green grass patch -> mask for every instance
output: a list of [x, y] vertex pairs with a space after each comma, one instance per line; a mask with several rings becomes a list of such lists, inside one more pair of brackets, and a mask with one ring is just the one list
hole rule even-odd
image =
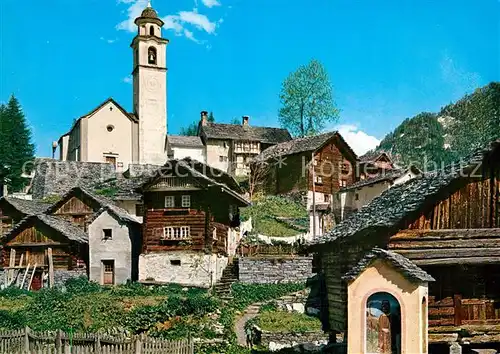
[[232, 305], [236, 310], [242, 310], [251, 304], [258, 302], [264, 302], [277, 299], [288, 294], [302, 290], [306, 288], [306, 283], [294, 283], [272, 284], [252, 284], [234, 283], [232, 286], [232, 292], [234, 299]]
[[299, 234], [301, 232], [284, 223], [276, 220], [275, 217], [296, 218], [306, 218], [308, 215], [305, 207], [299, 203], [283, 197], [277, 196], [264, 196], [254, 200], [251, 206], [242, 209], [241, 216], [243, 220], [247, 220], [251, 217], [253, 221], [254, 231], [257, 233], [269, 236], [282, 237], [293, 236]]
[[322, 331], [321, 322], [318, 318], [309, 316], [308, 315], [294, 312], [279, 311], [273, 312], [266, 311], [262, 313], [256, 318], [255, 323], [258, 327], [265, 331], [276, 333], [283, 332], [293, 332], [297, 333], [312, 332], [312, 331], [317, 332]]

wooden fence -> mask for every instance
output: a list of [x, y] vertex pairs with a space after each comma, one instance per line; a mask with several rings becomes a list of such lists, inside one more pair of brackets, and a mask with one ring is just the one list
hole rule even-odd
[[194, 354], [194, 343], [191, 338], [177, 341], [171, 341], [142, 336], [124, 337], [126, 336], [117, 337], [92, 334], [69, 334], [61, 331], [55, 332], [35, 332], [27, 327], [25, 329], [14, 331], [0, 331], [0, 354], [92, 354], [96, 353], [103, 354]]
[[244, 257], [246, 256], [271, 255], [297, 255], [299, 250], [298, 246], [289, 244], [278, 245], [274, 245], [260, 244], [250, 245], [240, 244], [237, 250], [237, 254]]

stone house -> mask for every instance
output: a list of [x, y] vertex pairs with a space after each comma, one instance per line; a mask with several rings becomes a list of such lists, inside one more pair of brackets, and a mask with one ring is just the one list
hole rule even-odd
[[398, 185], [418, 176], [422, 172], [417, 168], [413, 166], [406, 169], [401, 169], [397, 168], [381, 171], [379, 175], [373, 175], [370, 177], [360, 179], [349, 186], [341, 189], [336, 195], [333, 200], [333, 209], [338, 221], [342, 220], [351, 213], [358, 210], [380, 195], [386, 190], [394, 186]]
[[201, 118], [199, 126], [199, 134], [205, 146], [206, 152], [206, 163], [209, 165], [235, 176], [248, 176], [250, 169], [249, 163], [254, 158], [269, 147], [292, 139], [290, 134], [286, 129], [267, 127], [250, 126], [248, 116], [242, 117], [242, 124], [224, 124], [207, 122], [208, 116], [206, 110], [201, 113]]
[[[375, 248], [397, 254], [402, 263], [416, 265], [436, 280], [429, 284], [428, 295], [420, 299], [424, 314], [428, 319], [428, 335], [423, 338], [430, 346], [430, 350], [444, 343], [467, 347], [463, 349], [486, 348], [500, 350], [498, 345], [500, 318], [500, 289], [498, 281], [500, 277], [500, 164], [500, 140], [496, 140], [461, 163], [451, 164], [442, 170], [423, 174], [387, 190], [367, 205], [349, 216], [329, 232], [309, 244], [308, 251], [316, 253], [319, 262], [320, 276], [325, 279], [324, 292], [324, 308], [328, 315], [327, 325], [330, 331], [344, 333], [349, 330], [349, 283], [344, 276], [357, 267]], [[393, 303], [401, 309], [401, 318], [405, 317], [404, 307], [396, 296], [403, 288], [392, 274], [378, 268], [372, 270], [378, 281], [379, 290], [397, 298]], [[370, 294], [356, 293], [357, 298], [367, 300]], [[407, 343], [412, 339], [403, 333], [400, 342]]]
[[242, 190], [234, 179], [227, 173], [192, 159], [186, 158], [181, 160], [171, 160], [142, 186], [145, 212], [143, 224], [143, 235], [142, 250], [139, 260], [139, 280], [143, 282], [164, 283], [177, 283], [189, 286], [210, 287], [222, 276], [222, 272], [234, 254], [239, 237], [239, 208], [250, 205], [240, 194]]
[[168, 135], [166, 143], [167, 148], [167, 152], [169, 159], [182, 159], [188, 157], [197, 160], [201, 162], [206, 163], [206, 151], [202, 141], [199, 136], [190, 136]]
[[261, 183], [266, 193], [276, 195], [294, 193], [298, 192], [307, 196], [307, 209], [310, 214], [310, 234], [321, 235], [332, 226], [333, 220], [328, 216], [332, 211], [333, 197], [341, 188], [352, 185], [356, 180], [355, 171], [357, 160], [357, 156], [339, 133], [334, 131], [328, 133], [296, 139], [277, 144], [263, 151], [255, 160], [253, 166], [255, 175], [260, 174], [259, 169], [265, 169]]

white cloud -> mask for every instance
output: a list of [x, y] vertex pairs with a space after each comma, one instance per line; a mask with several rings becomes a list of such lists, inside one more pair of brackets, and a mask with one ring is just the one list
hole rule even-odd
[[128, 84], [132, 84], [133, 80], [131, 76], [126, 76], [128, 77], [123, 78], [123, 82]]
[[210, 8], [215, 6], [219, 6], [222, 4], [216, 0], [202, 0], [203, 4], [207, 7]]
[[[216, 22], [212, 22], [206, 15], [200, 14], [196, 7], [191, 11], [181, 11], [176, 14], [172, 14], [162, 17], [165, 24], [164, 29], [171, 30], [178, 36], [184, 36], [188, 39], [198, 43], [204, 43], [206, 42], [196, 39], [194, 31], [191, 30], [190, 26], [197, 30], [205, 32], [209, 34], [215, 34], [216, 29], [223, 21], [222, 19]], [[124, 30], [130, 32], [136, 32], [137, 28], [134, 22], [137, 17], [139, 17], [143, 9], [147, 6], [148, 0], [118, 0], [119, 3], [130, 5], [126, 11], [127, 15], [127, 19], [119, 23], [116, 27], [117, 30]], [[218, 6], [221, 4], [216, 0], [202, 0], [205, 6], [209, 7]]]
[[148, 0], [119, 0], [119, 2], [127, 4], [131, 4], [127, 10], [127, 19], [119, 23], [116, 27], [119, 30], [125, 30], [129, 32], [136, 32], [137, 28], [134, 22], [137, 17], [139, 17], [142, 12], [148, 4]]
[[360, 156], [371, 150], [375, 148], [380, 144], [380, 140], [375, 137], [368, 134], [360, 130], [358, 126], [350, 124], [344, 124], [336, 127], [336, 129], [346, 141], [355, 152], [359, 156]]
[[116, 42], [118, 40], [116, 39], [107, 39], [103, 37], [100, 37], [100, 40], [107, 42], [108, 44], [112, 44]]
[[205, 31], [210, 34], [215, 32], [216, 27], [216, 23], [210, 21], [206, 15], [200, 14], [194, 8], [193, 11], [183, 11], [179, 12], [179, 17], [180, 21], [193, 25], [199, 29], [203, 29]]

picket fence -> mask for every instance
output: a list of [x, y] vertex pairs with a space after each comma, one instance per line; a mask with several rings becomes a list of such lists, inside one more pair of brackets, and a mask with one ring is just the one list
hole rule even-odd
[[90, 334], [69, 334], [61, 331], [53, 332], [35, 332], [27, 327], [25, 329], [14, 331], [0, 331], [0, 354], [93, 354], [97, 353], [102, 354], [194, 354], [194, 343], [192, 339], [185, 339], [177, 341], [171, 341], [142, 336], [125, 337]]

